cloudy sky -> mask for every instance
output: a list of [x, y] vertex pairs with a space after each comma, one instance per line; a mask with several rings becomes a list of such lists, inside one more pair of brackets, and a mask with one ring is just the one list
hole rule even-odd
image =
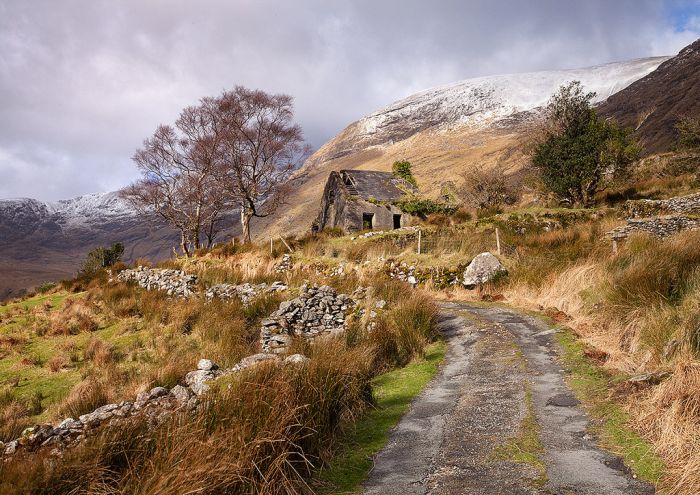
[[432, 86], [483, 75], [586, 66], [646, 56], [673, 54], [700, 36], [700, 0], [511, 0], [337, 0], [111, 0], [0, 0], [0, 197], [33, 197], [50, 201], [91, 192], [115, 190], [137, 177], [130, 156], [159, 123], [171, 123], [183, 107], [238, 84], [294, 95], [297, 116], [312, 147], [318, 147], [352, 121], [399, 98]]

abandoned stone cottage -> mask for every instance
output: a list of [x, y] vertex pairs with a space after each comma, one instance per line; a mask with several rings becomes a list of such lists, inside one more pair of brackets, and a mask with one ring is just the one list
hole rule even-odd
[[416, 189], [407, 181], [396, 176], [390, 172], [355, 170], [341, 170], [330, 174], [324, 189], [319, 215], [313, 225], [313, 231], [320, 231], [326, 228], [340, 227], [347, 232], [363, 230], [387, 230], [399, 228], [410, 224], [411, 216], [403, 212], [392, 203], [409, 193], [415, 193]]

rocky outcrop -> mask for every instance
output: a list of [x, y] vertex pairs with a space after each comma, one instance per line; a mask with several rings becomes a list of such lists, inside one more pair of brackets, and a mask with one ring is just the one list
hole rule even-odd
[[238, 285], [230, 284], [218, 284], [211, 287], [206, 290], [206, 297], [210, 300], [216, 298], [226, 300], [236, 298], [240, 299], [244, 305], [248, 305], [252, 300], [261, 295], [287, 290], [288, 286], [281, 282], [276, 281], [268, 285], [267, 283], [254, 284], [246, 283]]
[[172, 269], [153, 269], [140, 266], [136, 268], [124, 270], [117, 274], [117, 280], [124, 282], [134, 282], [147, 290], [161, 290], [167, 292], [168, 295], [178, 297], [191, 297], [197, 292], [197, 277], [194, 275], [188, 275], [184, 271]]
[[466, 287], [470, 289], [493, 280], [497, 277], [506, 274], [507, 270], [493, 254], [486, 252], [478, 255], [473, 259], [464, 272], [462, 284]]
[[615, 241], [625, 239], [635, 233], [646, 233], [660, 238], [664, 238], [678, 233], [682, 231], [693, 230], [700, 228], [700, 217], [677, 215], [673, 216], [663, 216], [648, 218], [633, 218], [628, 220], [626, 225], [614, 229], [606, 233], [605, 237]]
[[294, 336], [310, 338], [333, 334], [344, 331], [346, 318], [350, 310], [356, 305], [352, 297], [345, 294], [339, 294], [330, 286], [312, 287], [305, 285], [301, 287], [298, 298], [282, 302], [277, 310], [262, 322], [260, 341], [264, 352], [279, 353], [286, 351]]

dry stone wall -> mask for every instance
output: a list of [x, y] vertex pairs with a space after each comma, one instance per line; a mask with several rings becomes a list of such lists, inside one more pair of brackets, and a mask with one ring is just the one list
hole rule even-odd
[[260, 340], [263, 352], [280, 353], [285, 351], [295, 335], [307, 338], [313, 338], [345, 331], [346, 318], [357, 302], [350, 296], [345, 294], [338, 294], [332, 287], [326, 286], [319, 287], [305, 285], [300, 288], [300, 295], [294, 299], [282, 302], [277, 310], [262, 322]]
[[282, 360], [277, 355], [261, 353], [246, 357], [233, 367], [221, 370], [215, 363], [207, 359], [199, 360], [198, 369], [187, 374], [185, 378], [185, 385], [177, 385], [170, 389], [163, 387], [155, 387], [149, 391], [138, 394], [135, 400], [105, 405], [76, 419], [67, 418], [57, 424], [41, 424], [26, 429], [19, 438], [5, 444], [0, 441], [0, 459], [8, 460], [12, 456], [20, 451], [31, 452], [44, 448], [51, 448], [52, 455], [59, 455], [64, 449], [77, 445], [89, 436], [96, 434], [100, 427], [114, 427], [138, 415], [145, 416], [149, 424], [157, 425], [176, 412], [194, 412], [200, 404], [200, 396], [210, 390], [210, 383], [221, 377], [235, 373], [267, 361], [292, 365], [302, 364], [308, 361], [306, 357], [298, 354], [289, 356]]
[[172, 269], [153, 269], [146, 267], [140, 266], [136, 268], [124, 270], [117, 274], [117, 280], [124, 282], [135, 282], [140, 286], [148, 290], [161, 290], [167, 292], [168, 295], [178, 297], [192, 297], [197, 291], [197, 277], [194, 275], [188, 275], [184, 271]]
[[606, 237], [612, 240], [621, 240], [625, 239], [634, 233], [647, 233], [658, 237], [663, 238], [676, 234], [682, 231], [700, 229], [700, 217], [696, 217], [679, 215], [674, 216], [663, 216], [647, 218], [632, 218], [628, 220], [626, 225], [616, 228], [606, 233]]
[[623, 212], [627, 218], [642, 218], [665, 214], [700, 214], [700, 193], [674, 198], [666, 200], [650, 200], [646, 199], [640, 200], [630, 200], [625, 202], [623, 206]]
[[245, 305], [249, 304], [252, 300], [262, 294], [269, 293], [280, 292], [288, 289], [287, 285], [280, 282], [276, 281], [271, 284], [262, 283], [260, 284], [252, 284], [246, 283], [238, 285], [230, 284], [218, 284], [211, 287], [206, 290], [206, 295], [207, 299], [218, 299], [229, 300], [237, 297]]

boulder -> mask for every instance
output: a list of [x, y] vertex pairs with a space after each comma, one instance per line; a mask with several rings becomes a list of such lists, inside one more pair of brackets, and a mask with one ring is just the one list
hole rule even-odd
[[217, 365], [212, 361], [208, 359], [200, 359], [197, 365], [197, 369], [199, 370], [208, 371], [216, 370], [218, 369], [218, 365]]
[[488, 252], [477, 255], [465, 269], [462, 285], [470, 289], [478, 285], [483, 284], [492, 280], [498, 276], [507, 273], [506, 269], [494, 255]]

